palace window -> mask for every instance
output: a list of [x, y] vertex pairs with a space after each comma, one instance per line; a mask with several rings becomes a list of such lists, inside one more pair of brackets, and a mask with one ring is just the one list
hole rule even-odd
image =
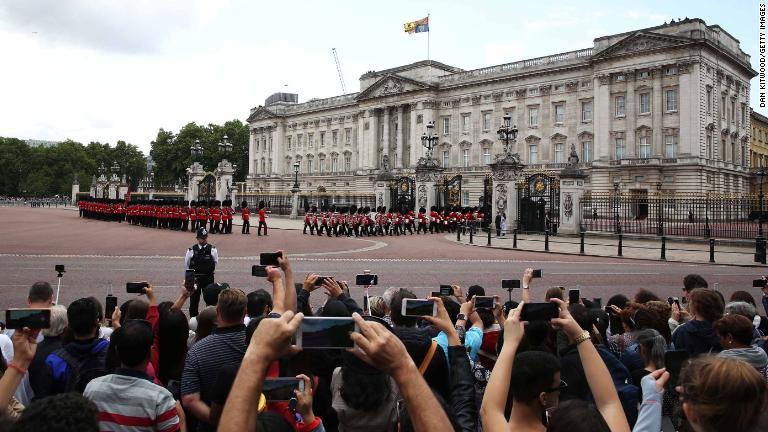
[[650, 137], [648, 136], [640, 136], [639, 139], [638, 154], [639, 158], [644, 159], [650, 158], [651, 154], [651, 150]]
[[344, 171], [346, 172], [350, 172], [351, 170], [351, 155], [347, 153], [344, 157]]
[[442, 167], [444, 168], [448, 168], [449, 166], [449, 151], [443, 151], [442, 154]]
[[529, 110], [529, 126], [538, 126], [538, 107], [530, 107]]
[[320, 158], [319, 161], [319, 171], [321, 174], [325, 172], [325, 158]]
[[338, 157], [337, 155], [333, 155], [331, 158], [331, 172], [335, 173], [338, 172]]
[[470, 166], [470, 162], [469, 149], [464, 149], [462, 150], [463, 166], [465, 168]]
[[713, 159], [713, 139], [711, 133], [707, 133], [706, 144], [706, 150], [707, 158], [709, 159]]
[[351, 128], [347, 128], [346, 130], [345, 128], [345, 144], [347, 145], [351, 145], [352, 132]]
[[443, 128], [443, 134], [448, 135], [446, 134], [450, 134], [450, 117], [444, 117], [442, 118]]
[[650, 76], [650, 71], [646, 70], [644, 71], [640, 71], [638, 75], [638, 77], [642, 79], [649, 78]]
[[582, 111], [582, 122], [591, 122], [593, 117], [593, 106], [591, 101], [586, 101], [581, 103]]
[[262, 174], [266, 174], [266, 162], [263, 158], [261, 161], [261, 172]]
[[483, 114], [483, 131], [487, 131], [486, 132], [490, 130], [491, 120], [491, 114], [490, 112], [486, 112], [484, 113]]
[[337, 145], [338, 143], [338, 132], [337, 130], [333, 130], [332, 133], [332, 143], [333, 145]]
[[491, 152], [490, 147], [486, 147], [484, 148], [483, 149], [483, 154], [484, 164], [488, 165], [489, 164], [491, 163]]
[[721, 105], [720, 110], [721, 108], [721, 117], [724, 121], [726, 118], [726, 97], [724, 94], [721, 99]]
[[669, 66], [664, 69], [664, 74], [667, 76], [669, 76], [677, 74], [677, 68], [673, 66]]
[[469, 132], [470, 126], [470, 116], [469, 114], [465, 114], [463, 115], [462, 116], [462, 132], [467, 133], [465, 132]]
[[730, 114], [730, 122], [733, 123], [735, 122], [735, 101], [733, 100], [731, 101]]
[[462, 206], [464, 206], [466, 207], [470, 205], [470, 192], [465, 190], [463, 190], [462, 193]]
[[324, 147], [325, 145], [325, 132], [321, 132], [320, 135], [320, 147]]
[[291, 149], [292, 143], [292, 138], [293, 137], [289, 136], [287, 138], [287, 148], [290, 152]]
[[581, 144], [582, 155], [581, 156], [581, 162], [591, 162], [592, 160], [592, 141], [583, 141]]
[[712, 110], [712, 87], [708, 86], [707, 87], [707, 94], [706, 98], [707, 98], [706, 102], [707, 106], [707, 114], [711, 114]]
[[720, 152], [721, 160], [725, 161], [726, 159], [726, 141], [723, 137], [721, 140], [720, 146], [721, 148]]
[[538, 162], [538, 145], [536, 144], [530, 144], [529, 147], [529, 158], [528, 163], [531, 164], [537, 164]]
[[563, 163], [564, 159], [564, 143], [556, 143], [555, 145], [554, 160], [555, 163]]
[[646, 114], [651, 112], [650, 97], [650, 93], [641, 93], [640, 96], [640, 114]]
[[311, 159], [307, 159], [306, 170], [307, 173], [310, 174], [312, 173], [313, 164], [313, 160]]
[[615, 141], [615, 158], [616, 160], [620, 160], [625, 158], [626, 150], [626, 143], [624, 138], [616, 138]]
[[561, 103], [562, 104], [555, 104], [554, 107], [555, 123], [563, 123], [565, 119], [565, 105]]
[[678, 139], [677, 135], [665, 135], [665, 158], [675, 158], [677, 154]]
[[622, 96], [616, 96], [615, 99], [615, 116], [618, 117], [624, 117], [625, 115], [625, 96], [621, 95]]
[[297, 137], [297, 148], [301, 148], [301, 147], [303, 143], [302, 138], [303, 138], [302, 134], [298, 134]]
[[308, 146], [310, 147], [314, 147], [314, 135], [313, 133], [309, 133], [308, 136]]
[[678, 95], [677, 90], [666, 90], [666, 112], [676, 112], [678, 109]]

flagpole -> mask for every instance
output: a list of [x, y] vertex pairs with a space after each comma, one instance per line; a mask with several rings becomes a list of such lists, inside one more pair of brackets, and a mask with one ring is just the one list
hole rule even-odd
[[430, 47], [430, 35], [429, 22], [430, 14], [428, 13], [427, 19], [428, 27], [427, 31], [428, 35], [428, 48], [427, 52], [428, 56], [429, 74], [431, 79], [432, 72], [431, 68]]

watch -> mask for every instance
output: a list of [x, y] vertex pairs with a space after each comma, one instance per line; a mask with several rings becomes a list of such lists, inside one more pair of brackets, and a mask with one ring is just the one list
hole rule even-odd
[[589, 331], [584, 330], [579, 336], [574, 339], [573, 344], [574, 345], [578, 345], [581, 343], [591, 339], [591, 335]]
[[467, 319], [466, 315], [462, 313], [459, 313], [457, 316], [457, 321], [462, 320], [466, 321]]

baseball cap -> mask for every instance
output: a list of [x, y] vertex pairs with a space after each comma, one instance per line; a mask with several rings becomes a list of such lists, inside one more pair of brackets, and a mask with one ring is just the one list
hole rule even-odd
[[208, 236], [208, 231], [204, 228], [198, 228], [197, 231], [196, 236], [197, 238], [206, 237]]

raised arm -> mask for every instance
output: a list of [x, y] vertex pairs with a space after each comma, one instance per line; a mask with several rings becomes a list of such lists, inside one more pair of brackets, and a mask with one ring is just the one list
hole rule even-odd
[[592, 393], [597, 407], [612, 432], [629, 432], [629, 426], [614, 384], [609, 372], [598, 352], [590, 340], [589, 332], [582, 330], [572, 317], [567, 308], [567, 304], [560, 299], [554, 298], [550, 301], [557, 303], [560, 309], [560, 317], [552, 320], [552, 326], [563, 331], [568, 337], [571, 344], [576, 344], [590, 390]]
[[437, 400], [400, 340], [390, 331], [378, 323], [364, 321], [360, 314], [354, 313], [353, 317], [360, 331], [352, 333], [352, 338], [359, 348], [353, 352], [363, 360], [392, 376], [397, 383], [400, 393], [404, 399], [414, 427], [417, 432], [445, 431], [454, 430], [445, 412]]
[[278, 262], [281, 269], [283, 270], [285, 278], [285, 289], [284, 304], [285, 310], [290, 310], [298, 313], [297, 306], [297, 294], [294, 285], [294, 277], [291, 265], [287, 253], [283, 250], [278, 250], [283, 256], [278, 258]]
[[267, 280], [273, 284], [273, 291], [272, 295], [273, 299], [273, 311], [281, 314], [286, 310], [285, 303], [285, 286], [284, 288], [281, 272], [276, 267], [270, 266], [267, 269]]
[[522, 302], [529, 303], [531, 302], [530, 297], [530, 285], [533, 278], [533, 268], [527, 268], [524, 273], [522, 281]]
[[483, 398], [480, 414], [483, 428], [487, 432], [508, 431], [508, 423], [504, 413], [508, 395], [514, 358], [524, 334], [523, 324], [520, 320], [520, 316], [524, 302], [521, 302], [516, 309], [510, 312], [504, 324], [504, 343], [501, 352], [498, 356]]
[[0, 407], [8, 407], [12, 396], [13, 396], [27, 371], [27, 369], [35, 354], [37, 347], [37, 335], [39, 330], [33, 331], [26, 327], [15, 331], [12, 338], [14, 350], [13, 358], [7, 369], [0, 379]]

